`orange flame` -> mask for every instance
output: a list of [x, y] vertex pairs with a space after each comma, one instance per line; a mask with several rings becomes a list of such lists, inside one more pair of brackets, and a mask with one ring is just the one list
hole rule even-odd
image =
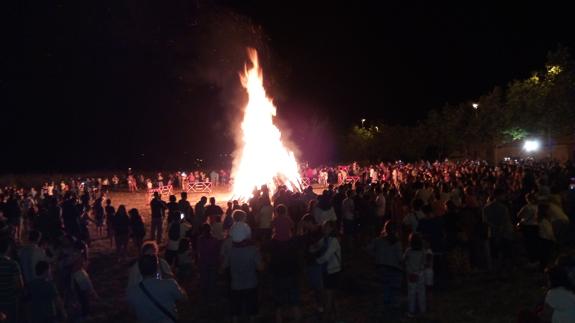
[[243, 146], [235, 158], [232, 174], [233, 180], [233, 198], [250, 198], [255, 187], [259, 188], [263, 185], [267, 185], [271, 192], [275, 191], [278, 182], [286, 186], [290, 190], [300, 191], [301, 180], [296, 159], [292, 151], [288, 150], [282, 143], [280, 130], [273, 123], [273, 119], [276, 115], [276, 108], [264, 89], [262, 71], [259, 65], [257, 51], [248, 47], [248, 55], [253, 67], [244, 66], [244, 74], [240, 76], [242, 85], [248, 93], [248, 101], [244, 111], [244, 118], [241, 125]]

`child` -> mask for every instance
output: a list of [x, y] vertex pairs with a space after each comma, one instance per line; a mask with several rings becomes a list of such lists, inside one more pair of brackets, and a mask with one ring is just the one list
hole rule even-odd
[[417, 233], [411, 233], [409, 239], [409, 246], [404, 255], [404, 260], [408, 283], [408, 317], [415, 317], [419, 309], [419, 314], [424, 314], [426, 310], [425, 276], [424, 272], [426, 265], [426, 260], [427, 256], [423, 247], [423, 242], [421, 236]]

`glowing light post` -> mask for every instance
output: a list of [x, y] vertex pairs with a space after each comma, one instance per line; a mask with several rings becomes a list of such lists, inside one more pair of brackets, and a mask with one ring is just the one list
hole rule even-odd
[[479, 104], [477, 103], [472, 103], [472, 108], [474, 109], [475, 113], [475, 117], [478, 118], [478, 112]]
[[530, 140], [525, 140], [524, 142], [523, 149], [528, 153], [532, 153], [540, 150], [541, 144], [539, 140], [532, 139]]

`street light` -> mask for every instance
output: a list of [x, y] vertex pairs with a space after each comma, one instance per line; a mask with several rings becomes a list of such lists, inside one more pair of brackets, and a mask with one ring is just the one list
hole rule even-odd
[[361, 119], [362, 128], [364, 126], [364, 122], [367, 120], [365, 118]]
[[527, 152], [535, 152], [539, 150], [541, 146], [541, 142], [539, 140], [533, 139], [531, 140], [525, 140], [524, 142], [523, 149]]
[[479, 104], [477, 103], [473, 103], [472, 105], [473, 109], [477, 110], [479, 108]]

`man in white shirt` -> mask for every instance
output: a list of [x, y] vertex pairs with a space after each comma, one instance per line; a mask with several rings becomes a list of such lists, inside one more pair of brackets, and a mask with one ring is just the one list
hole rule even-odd
[[49, 262], [49, 258], [47, 256], [45, 252], [38, 244], [41, 238], [41, 233], [37, 231], [34, 230], [30, 231], [28, 236], [29, 244], [25, 246], [19, 251], [18, 255], [19, 261], [22, 271], [23, 278], [25, 283], [28, 283], [37, 278], [38, 278], [35, 272], [36, 264], [41, 261]]
[[144, 279], [139, 284], [129, 287], [127, 293], [127, 300], [133, 308], [140, 323], [175, 323], [177, 315], [176, 301], [188, 299], [186, 294], [174, 279], [157, 279], [158, 265], [158, 257], [147, 255], [141, 258], [139, 262], [139, 267]]

